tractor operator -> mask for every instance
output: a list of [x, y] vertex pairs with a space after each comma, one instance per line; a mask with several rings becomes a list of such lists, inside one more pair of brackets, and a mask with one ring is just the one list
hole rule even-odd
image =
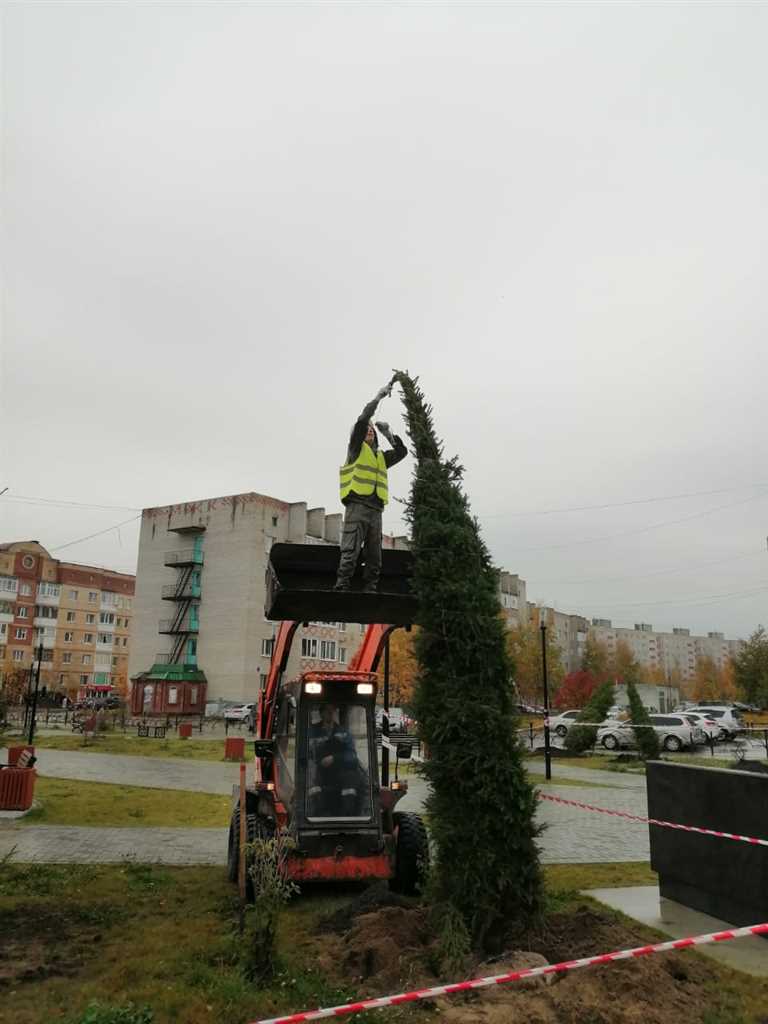
[[316, 812], [323, 816], [354, 816], [358, 802], [360, 775], [360, 768], [353, 737], [349, 731], [337, 721], [337, 709], [333, 704], [325, 703], [320, 706], [320, 722], [310, 727], [310, 744], [313, 766], [313, 783], [308, 794], [315, 798]]
[[392, 434], [388, 422], [377, 421], [375, 426], [393, 447], [385, 452], [379, 450], [377, 433], [371, 418], [382, 399], [389, 396], [394, 382], [394, 377], [363, 409], [352, 429], [345, 464], [340, 471], [340, 493], [345, 512], [341, 542], [341, 551], [335, 591], [348, 591], [362, 550], [364, 562], [363, 593], [373, 593], [377, 591], [381, 567], [382, 513], [388, 499], [388, 469], [404, 459], [408, 452], [401, 438]]

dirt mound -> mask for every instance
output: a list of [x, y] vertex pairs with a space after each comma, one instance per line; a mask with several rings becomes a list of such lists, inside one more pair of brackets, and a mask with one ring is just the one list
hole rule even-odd
[[[711, 971], [706, 963], [684, 954], [659, 954], [645, 958], [575, 971], [567, 974], [497, 986], [437, 1001], [442, 1019], [450, 1024], [506, 1024], [517, 1020], [532, 1024], [671, 1024], [700, 1024], [706, 1010], [712, 1010]], [[331, 976], [369, 996], [394, 993], [463, 979], [438, 977], [436, 951], [425, 908], [410, 906], [386, 906], [368, 913], [351, 915], [351, 926], [344, 935], [324, 934], [318, 965]], [[549, 915], [543, 928], [515, 937], [515, 950], [491, 961], [475, 962], [465, 977], [487, 976], [646, 944], [647, 933], [586, 904], [569, 912]]]
[[387, 882], [381, 882], [368, 887], [355, 899], [332, 914], [325, 917], [321, 920], [319, 927], [321, 931], [327, 931], [339, 934], [345, 934], [352, 927], [359, 916], [387, 907], [414, 908], [414, 902], [390, 890]]
[[38, 903], [28, 906], [21, 906], [3, 913], [3, 924], [0, 930], [0, 988], [17, 983], [39, 981], [48, 977], [76, 974], [89, 955], [93, 955], [101, 935], [100, 927], [76, 921], [54, 908], [44, 908]]

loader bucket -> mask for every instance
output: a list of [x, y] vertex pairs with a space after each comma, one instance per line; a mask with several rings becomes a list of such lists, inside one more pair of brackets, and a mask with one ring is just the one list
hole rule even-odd
[[366, 623], [384, 623], [402, 626], [409, 625], [416, 620], [417, 602], [410, 590], [413, 556], [409, 551], [383, 549], [382, 566], [378, 592], [374, 594], [362, 594], [362, 573], [359, 565], [348, 592], [334, 592], [334, 587], [340, 555], [339, 546], [279, 543], [272, 546], [267, 567], [265, 616], [270, 620], [312, 621]]

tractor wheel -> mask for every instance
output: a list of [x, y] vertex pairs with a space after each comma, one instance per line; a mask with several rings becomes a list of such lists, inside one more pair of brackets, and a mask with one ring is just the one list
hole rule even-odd
[[[239, 862], [240, 830], [240, 810], [238, 806], [233, 812], [230, 825], [228, 846], [227, 867], [228, 877], [231, 882], [238, 883]], [[259, 817], [255, 814], [246, 814], [246, 843], [251, 843], [260, 835], [265, 834], [265, 826], [260, 823]], [[252, 886], [250, 876], [248, 876], [246, 882], [248, 899], [252, 900]]]
[[422, 820], [418, 815], [410, 813], [394, 813], [393, 820], [396, 833], [395, 874], [390, 884], [393, 889], [407, 895], [415, 894], [420, 883], [423, 879], [429, 862], [429, 849], [427, 833]]

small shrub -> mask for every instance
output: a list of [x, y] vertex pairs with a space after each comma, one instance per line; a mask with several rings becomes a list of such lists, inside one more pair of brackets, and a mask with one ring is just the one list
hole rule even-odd
[[260, 981], [272, 977], [276, 968], [276, 936], [279, 910], [299, 888], [287, 876], [287, 856], [296, 843], [278, 833], [274, 836], [258, 838], [247, 846], [246, 856], [249, 862], [249, 872], [254, 895], [253, 905], [248, 908], [246, 914], [246, 937], [243, 945], [242, 968], [249, 981]]
[[627, 692], [630, 708], [630, 716], [636, 741], [638, 748], [644, 759], [657, 759], [660, 755], [660, 746], [658, 736], [652, 727], [649, 715], [642, 703], [634, 683], [627, 682]]
[[[614, 702], [614, 683], [607, 682], [598, 687], [576, 720], [578, 722], [602, 723]], [[594, 726], [584, 726], [574, 725], [569, 729], [565, 741], [565, 747], [571, 753], [582, 753], [594, 746], [598, 729]]]
[[70, 1019], [71, 1024], [153, 1024], [154, 1018], [153, 1012], [148, 1006], [142, 1007], [137, 1007], [130, 1003], [120, 1006], [112, 1006], [93, 1001], [86, 1009], [82, 1016]]
[[434, 905], [430, 914], [430, 927], [436, 939], [433, 949], [433, 968], [438, 975], [450, 977], [462, 975], [467, 967], [471, 946], [471, 938], [461, 913], [450, 903], [445, 902]]

